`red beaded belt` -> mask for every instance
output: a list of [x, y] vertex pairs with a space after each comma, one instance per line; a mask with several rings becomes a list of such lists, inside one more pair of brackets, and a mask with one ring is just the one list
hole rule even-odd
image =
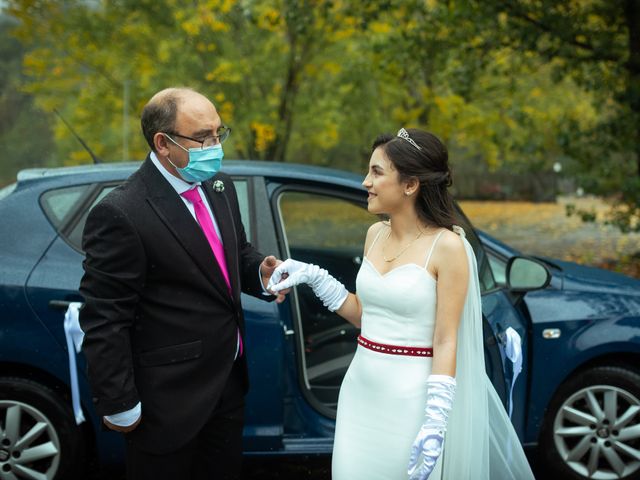
[[424, 347], [412, 347], [383, 344], [371, 341], [361, 335], [359, 335], [357, 340], [360, 345], [370, 350], [393, 355], [415, 356], [420, 357], [433, 357], [433, 349]]

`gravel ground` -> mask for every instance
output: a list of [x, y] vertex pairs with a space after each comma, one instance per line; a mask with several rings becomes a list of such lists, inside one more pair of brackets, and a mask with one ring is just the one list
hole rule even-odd
[[624, 234], [614, 227], [600, 223], [585, 223], [578, 217], [566, 215], [566, 206], [573, 203], [582, 209], [595, 211], [598, 219], [604, 220], [607, 209], [606, 204], [595, 198], [559, 198], [557, 202], [551, 203], [476, 201], [460, 201], [461, 207], [476, 227], [527, 254], [546, 256], [614, 270], [640, 278], [640, 233]]

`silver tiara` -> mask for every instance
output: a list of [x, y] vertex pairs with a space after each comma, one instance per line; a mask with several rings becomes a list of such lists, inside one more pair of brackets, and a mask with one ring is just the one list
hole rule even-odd
[[402, 138], [407, 141], [417, 149], [421, 151], [421, 147], [412, 139], [411, 138], [409, 134], [405, 129], [406, 128], [402, 128], [398, 131], [397, 136]]

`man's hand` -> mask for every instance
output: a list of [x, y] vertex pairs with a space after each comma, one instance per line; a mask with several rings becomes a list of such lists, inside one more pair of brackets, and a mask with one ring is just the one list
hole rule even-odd
[[103, 421], [106, 426], [111, 430], [122, 433], [127, 433], [132, 431], [138, 426], [141, 421], [141, 415], [134, 423], [128, 426], [120, 426], [110, 423], [107, 419], [103, 417]]
[[[260, 273], [262, 281], [263, 286], [266, 290], [268, 285], [272, 275], [277, 266], [283, 263], [282, 261], [278, 259], [274, 256], [267, 256], [263, 261], [260, 266]], [[282, 303], [285, 299], [285, 295], [290, 292], [290, 288], [276, 293], [272, 292], [277, 296], [276, 303]]]

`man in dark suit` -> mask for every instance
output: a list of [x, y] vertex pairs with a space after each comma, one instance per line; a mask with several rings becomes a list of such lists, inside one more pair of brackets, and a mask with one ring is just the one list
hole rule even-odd
[[141, 121], [143, 133], [152, 151], [137, 171], [91, 210], [84, 230], [83, 245], [86, 256], [80, 290], [85, 300], [79, 319], [85, 335], [83, 344], [96, 408], [108, 428], [125, 433], [127, 453], [127, 476], [131, 479], [240, 479], [244, 396], [248, 388], [247, 365], [243, 349], [244, 321], [240, 298], [241, 291], [265, 300], [275, 299], [264, 289], [277, 263], [275, 257], [264, 257], [246, 240], [233, 181], [218, 170], [222, 159], [222, 143], [229, 134], [211, 101], [189, 88], [170, 88], [155, 94], [144, 108]]

